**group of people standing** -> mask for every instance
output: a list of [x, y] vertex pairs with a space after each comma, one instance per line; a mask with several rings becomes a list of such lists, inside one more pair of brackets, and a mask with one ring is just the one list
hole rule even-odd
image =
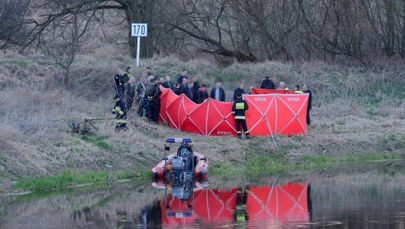
[[[114, 76], [115, 82], [116, 95], [114, 98], [116, 103], [113, 109], [113, 114], [115, 114], [117, 119], [116, 126], [116, 131], [126, 128], [127, 111], [130, 111], [134, 104], [136, 105], [136, 114], [140, 117], [146, 117], [149, 122], [158, 123], [158, 118], [160, 110], [160, 94], [161, 96], [160, 86], [171, 90], [178, 95], [184, 94], [191, 100], [197, 104], [200, 104], [208, 98], [211, 98], [220, 101], [226, 101], [226, 95], [221, 80], [217, 80], [215, 86], [208, 92], [206, 85], [198, 83], [198, 78], [195, 76], [189, 79], [186, 69], [181, 70], [175, 83], [172, 82], [170, 76], [158, 77], [152, 74], [152, 69], [148, 67], [141, 78], [137, 82], [130, 72], [131, 68], [129, 65], [122, 74], [121, 70]], [[238, 87], [234, 90], [233, 97], [233, 102], [232, 112], [235, 118], [238, 137], [242, 137], [242, 130], [247, 139], [249, 137], [249, 133], [246, 126], [245, 113], [248, 109], [248, 105], [243, 99], [243, 94], [245, 94], [244, 84], [240, 83]], [[284, 82], [279, 82], [278, 88], [274, 83], [267, 75], [260, 85], [260, 88], [267, 89], [284, 90], [288, 90]], [[299, 85], [296, 85], [294, 89], [296, 93], [308, 93], [309, 97], [307, 113], [307, 124], [310, 125], [310, 111], [312, 107], [312, 93], [304, 83], [301, 91]]]
[[128, 66], [122, 75], [120, 71], [114, 76], [115, 84], [115, 90], [116, 94], [114, 98], [115, 100], [115, 104], [113, 108], [113, 114], [117, 117], [115, 130], [118, 131], [126, 128], [127, 121], [127, 112], [131, 111], [133, 104], [137, 105], [137, 115], [140, 117], [146, 117], [149, 122], [158, 123], [158, 117], [160, 110], [160, 96], [161, 92], [159, 86], [160, 84], [156, 76], [152, 75], [151, 68], [146, 69], [145, 76], [137, 82], [135, 78], [130, 73], [131, 66]]
[[216, 86], [209, 94], [205, 84], [200, 84], [197, 77], [195, 76], [190, 79], [187, 75], [187, 72], [184, 68], [177, 78], [177, 82], [173, 85], [170, 81], [170, 76], [166, 76], [164, 82], [161, 82], [162, 86], [166, 88], [171, 89], [174, 93], [178, 95], [185, 94], [189, 99], [198, 104], [202, 103], [205, 100], [210, 97], [216, 99], [220, 101], [225, 101], [225, 91], [222, 87], [222, 83], [218, 81]]

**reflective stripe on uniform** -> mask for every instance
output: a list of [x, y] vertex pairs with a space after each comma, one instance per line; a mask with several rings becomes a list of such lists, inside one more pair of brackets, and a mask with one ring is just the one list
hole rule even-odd
[[117, 106], [117, 108], [116, 106], [113, 110], [113, 112], [119, 113], [121, 115], [125, 114], [124, 113], [121, 109], [121, 108]]
[[115, 121], [117, 122], [115, 123], [120, 124], [126, 124], [127, 122], [127, 120], [121, 119]]
[[241, 103], [237, 103], [235, 104], [235, 108], [238, 110], [244, 110], [245, 109], [245, 105], [242, 101]]
[[245, 116], [235, 116], [235, 119], [245, 119]]

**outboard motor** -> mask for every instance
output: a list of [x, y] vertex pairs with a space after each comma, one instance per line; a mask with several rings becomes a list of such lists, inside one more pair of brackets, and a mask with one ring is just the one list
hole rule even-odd
[[183, 145], [178, 149], [177, 156], [173, 157], [172, 163], [173, 181], [173, 187], [172, 192], [174, 198], [183, 199], [188, 199], [193, 189], [193, 171], [194, 167], [193, 162], [193, 154], [191, 148]]
[[177, 156], [174, 156], [172, 162], [172, 167], [174, 183], [178, 182], [183, 183], [186, 181], [193, 180], [193, 171], [194, 167], [193, 160], [193, 154], [190, 148], [184, 147], [186, 146], [181, 146], [178, 151]]
[[178, 151], [178, 156], [182, 158], [185, 164], [184, 170], [186, 171], [184, 172], [192, 172], [194, 166], [193, 163], [193, 155], [191, 147], [181, 146]]
[[182, 158], [177, 156], [175, 156], [172, 161], [173, 182], [174, 184], [179, 183], [183, 183], [184, 179], [184, 173], [183, 175], [185, 164]]

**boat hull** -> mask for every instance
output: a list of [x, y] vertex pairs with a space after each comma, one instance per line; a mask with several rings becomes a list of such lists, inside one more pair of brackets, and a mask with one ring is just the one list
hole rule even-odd
[[[194, 178], [202, 179], [206, 178], [208, 171], [208, 163], [209, 165], [208, 159], [207, 159], [201, 154], [197, 152], [193, 152], [194, 156], [195, 163], [194, 174]], [[168, 172], [169, 172], [171, 168], [170, 164], [172, 160], [177, 154], [178, 153], [174, 153], [167, 156], [167, 157], [163, 159], [152, 169], [153, 175], [155, 179], [163, 179], [167, 171]]]

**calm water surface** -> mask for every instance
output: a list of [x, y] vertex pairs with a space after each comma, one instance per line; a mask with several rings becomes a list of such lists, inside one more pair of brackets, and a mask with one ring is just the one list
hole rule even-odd
[[335, 169], [306, 173], [285, 174], [276, 176], [248, 178], [243, 176], [229, 177], [209, 177], [208, 187], [194, 190], [187, 200], [173, 199], [172, 190], [155, 188], [151, 183], [138, 183], [134, 181], [118, 185], [71, 190], [61, 193], [45, 193], [16, 196], [0, 197], [0, 228], [405, 228], [405, 177], [401, 171], [404, 166], [403, 161], [382, 165], [369, 165], [367, 169]]

